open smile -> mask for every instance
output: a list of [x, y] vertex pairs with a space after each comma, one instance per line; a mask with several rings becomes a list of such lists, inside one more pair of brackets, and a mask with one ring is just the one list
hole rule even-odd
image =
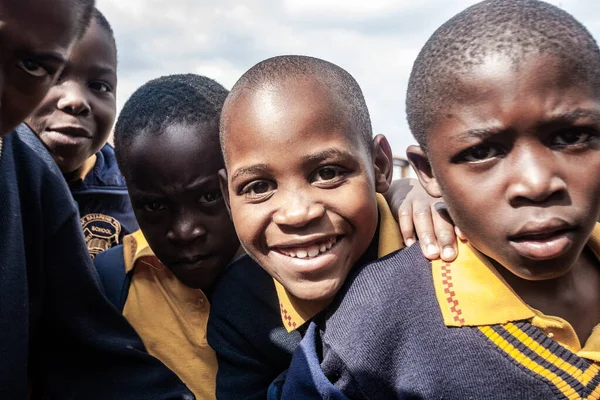
[[270, 252], [273, 258], [273, 262], [280, 268], [290, 269], [295, 274], [308, 274], [321, 273], [332, 268], [337, 268], [338, 264], [343, 257], [344, 250], [340, 245], [345, 242], [344, 236], [328, 236], [328, 237], [302, 243], [289, 243], [285, 245], [271, 247]]
[[337, 244], [338, 238], [336, 237], [332, 237], [327, 239], [311, 243], [312, 244], [294, 246], [292, 247], [279, 248], [275, 249], [282, 254], [292, 258], [304, 259], [308, 258], [309, 259], [314, 258], [326, 253], [330, 250]]

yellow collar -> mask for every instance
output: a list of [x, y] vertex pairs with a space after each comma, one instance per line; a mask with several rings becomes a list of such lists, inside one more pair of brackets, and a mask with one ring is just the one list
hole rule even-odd
[[[287, 291], [278, 281], [274, 279], [276, 289], [279, 301], [282, 320], [284, 325], [288, 332], [295, 330], [301, 326], [329, 305], [331, 299], [324, 302], [315, 302], [302, 300], [297, 298]], [[399, 228], [383, 195], [377, 194], [377, 201], [380, 221], [379, 230], [378, 257], [382, 257], [391, 253], [404, 247]]]
[[[593, 331], [583, 350], [573, 329], [567, 321], [557, 317], [545, 315], [541, 312], [530, 307], [516, 294], [499, 274], [486, 257], [466, 243], [459, 242], [457, 259], [450, 264], [438, 259], [432, 262], [432, 271], [437, 300], [439, 304], [445, 325], [450, 327], [495, 325], [518, 321], [528, 320], [535, 326], [546, 332], [553, 332], [551, 336], [557, 341], [570, 350], [587, 358], [600, 360], [600, 328]], [[600, 224], [597, 224], [588, 242], [590, 248], [600, 259]]]
[[137, 231], [124, 237], [123, 241], [125, 266], [125, 272], [128, 273], [134, 268], [136, 262], [143, 257], [156, 257], [148, 244], [141, 230], [137, 230]]

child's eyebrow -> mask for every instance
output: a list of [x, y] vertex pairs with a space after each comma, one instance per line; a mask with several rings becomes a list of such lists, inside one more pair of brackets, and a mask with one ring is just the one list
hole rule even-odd
[[474, 129], [468, 130], [459, 134], [457, 140], [463, 142], [469, 142], [473, 140], [473, 139], [477, 139], [484, 140], [490, 137], [502, 132], [505, 128], [482, 128], [478, 129]]
[[591, 119], [595, 122], [600, 122], [600, 111], [596, 110], [582, 108], [578, 108], [573, 110], [558, 114], [549, 118], [548, 120], [543, 122], [542, 125], [560, 123], [573, 123], [581, 119]]
[[269, 169], [268, 165], [266, 164], [258, 164], [246, 167], [242, 167], [236, 170], [234, 174], [232, 176], [230, 181], [234, 181], [241, 178], [242, 176], [247, 175], [254, 175], [263, 173]]
[[303, 157], [304, 161], [308, 163], [312, 163], [319, 162], [324, 160], [333, 159], [353, 159], [357, 158], [352, 154], [335, 148], [330, 148], [332, 149], [327, 149], [319, 152], [307, 155]]
[[35, 52], [30, 55], [33, 57], [38, 61], [45, 62], [50, 62], [62, 64], [66, 63], [66, 57], [63, 55], [59, 53], [51, 52]]
[[92, 74], [99, 75], [112, 74], [116, 74], [116, 72], [115, 68], [108, 66], [91, 66], [89, 70]]

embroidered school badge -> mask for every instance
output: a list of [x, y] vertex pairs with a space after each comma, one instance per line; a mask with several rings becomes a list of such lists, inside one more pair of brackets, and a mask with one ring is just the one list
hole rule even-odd
[[118, 244], [121, 231], [121, 225], [119, 221], [110, 216], [102, 214], [88, 214], [81, 218], [81, 224], [89, 253], [93, 258], [100, 253]]

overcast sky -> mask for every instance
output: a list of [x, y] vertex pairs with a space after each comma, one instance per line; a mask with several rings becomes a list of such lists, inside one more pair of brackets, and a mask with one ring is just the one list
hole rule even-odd
[[[342, 66], [354, 76], [362, 87], [372, 117], [374, 132], [386, 134], [396, 155], [403, 155], [407, 146], [413, 142], [405, 118], [404, 105], [407, 82], [412, 64], [422, 46], [437, 27], [458, 12], [477, 1], [448, 0], [249, 0], [245, 2], [230, 0], [97, 0], [98, 6], [111, 22], [115, 31], [119, 54], [118, 109], [136, 89], [148, 80], [164, 75], [178, 73], [197, 73], [213, 78], [229, 89], [246, 70], [263, 59], [282, 54], [302, 54], [322, 58]], [[600, 0], [554, 0], [550, 3], [561, 6], [586, 25], [596, 39], [600, 39]]]

